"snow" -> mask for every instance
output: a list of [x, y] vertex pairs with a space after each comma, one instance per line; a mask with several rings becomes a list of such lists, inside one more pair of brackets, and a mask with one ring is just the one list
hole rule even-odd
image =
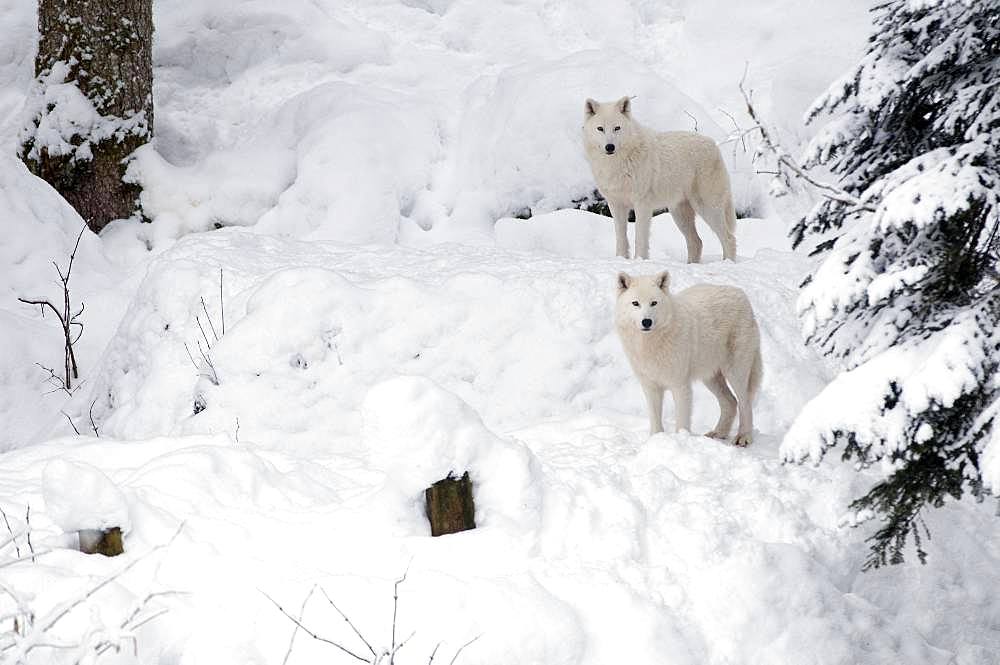
[[89, 464], [62, 460], [53, 460], [45, 465], [42, 472], [42, 490], [45, 513], [55, 524], [67, 532], [82, 530], [108, 529], [117, 526], [126, 534], [130, 528], [127, 500], [117, 486], [99, 469]]
[[[87, 302], [79, 353], [83, 382], [71, 397], [51, 389], [35, 362], [60, 367], [58, 326], [16, 296], [60, 297], [51, 260], [64, 264], [83, 221], [11, 156], [0, 156], [0, 213], [7, 223], [0, 264], [6, 296], [0, 304], [0, 503], [16, 535], [30, 523], [37, 561], [8, 564], [25, 537], [1, 547], [0, 648], [9, 640], [15, 597], [43, 619], [129, 564], [136, 564], [67, 614], [48, 637], [91, 647], [102, 639], [135, 638], [97, 662], [236, 665], [283, 662], [294, 628], [264, 594], [295, 614], [318, 584], [377, 649], [391, 648], [394, 583], [400, 576], [397, 639], [413, 633], [398, 661], [444, 662], [473, 638], [456, 663], [611, 663], [1000, 663], [1000, 547], [991, 506], [963, 500], [927, 514], [929, 560], [861, 574], [871, 523], [851, 529], [847, 505], [879, 478], [827, 460], [816, 466], [784, 463], [784, 456], [808, 457], [809, 447], [781, 448], [811, 397], [843, 390], [845, 404], [871, 407], [863, 378], [830, 383], [834, 370], [802, 343], [794, 300], [815, 260], [789, 250], [785, 220], [763, 196], [742, 147], [727, 143], [740, 201], [764, 216], [738, 222], [739, 260], [722, 263], [716, 238], [702, 226], [706, 263], [686, 266], [684, 244], [668, 213], [656, 217], [649, 262], [615, 259], [609, 219], [567, 207], [594, 188], [577, 144], [583, 100], [634, 94], [637, 118], [658, 129], [698, 127], [721, 141], [733, 127], [718, 109], [739, 110], [736, 83], [748, 58], [758, 101], [796, 143], [809, 138], [797, 122], [808, 102], [863, 49], [866, 3], [802, 3], [774, 0], [744, 8], [720, 1], [658, 3], [513, 1], [485, 8], [472, 0], [411, 0], [337, 4], [301, 0], [199, 3], [156, 1], [156, 138], [129, 166], [153, 223], [115, 222], [97, 238], [85, 233], [73, 272], [74, 302]], [[701, 281], [742, 287], [759, 315], [765, 367], [754, 445], [745, 450], [688, 433], [648, 436], [644, 400], [612, 329], [615, 274], [666, 270], [677, 290]], [[0, 2], [0, 23], [13, 41], [0, 45], [0, 144], [12, 146], [31, 69], [32, 4]], [[421, 497], [429, 483], [468, 470], [474, 483], [477, 529], [431, 539]], [[305, 625], [364, 653], [366, 649], [318, 590], [304, 607]], [[68, 529], [123, 525], [125, 554], [112, 559], [78, 553]], [[344, 655], [298, 632], [288, 663], [327, 662]], [[706, 432], [715, 421], [715, 399], [696, 387], [693, 431]], [[167, 611], [134, 631], [120, 626], [150, 592], [161, 592], [144, 612]], [[996, 435], [983, 454], [985, 477], [1000, 485]], [[62, 651], [36, 650], [28, 664], [74, 662]], [[942, 344], [936, 362], [955, 363], [963, 350]], [[853, 418], [847, 408], [812, 418]]]

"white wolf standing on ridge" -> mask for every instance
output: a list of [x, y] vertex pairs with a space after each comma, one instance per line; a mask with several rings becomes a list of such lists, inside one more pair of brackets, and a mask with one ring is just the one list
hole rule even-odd
[[648, 405], [651, 435], [662, 431], [662, 405], [664, 390], [669, 389], [673, 394], [677, 430], [690, 430], [692, 409], [692, 381], [701, 380], [719, 401], [720, 414], [716, 427], [705, 436], [727, 439], [738, 409], [739, 423], [734, 445], [745, 446], [752, 442], [753, 422], [752, 407], [763, 373], [759, 331], [750, 302], [743, 291], [735, 287], [705, 284], [696, 285], [674, 295], [669, 294], [669, 273], [662, 272], [654, 276], [635, 276], [619, 272], [615, 322], [617, 331], [629, 361], [644, 391]]
[[720, 239], [724, 259], [734, 260], [736, 255], [735, 225], [736, 219], [728, 173], [719, 150], [714, 141], [698, 133], [683, 131], [656, 132], [641, 125], [632, 118], [630, 97], [624, 97], [615, 102], [602, 103], [586, 99], [583, 135], [586, 155], [599, 190], [608, 203], [616, 227], [616, 255], [629, 258], [627, 227], [629, 209], [635, 210], [635, 258], [648, 259], [651, 220], [654, 209], [666, 207], [687, 241], [688, 263], [701, 262], [702, 242], [696, 230], [695, 214], [700, 215]]

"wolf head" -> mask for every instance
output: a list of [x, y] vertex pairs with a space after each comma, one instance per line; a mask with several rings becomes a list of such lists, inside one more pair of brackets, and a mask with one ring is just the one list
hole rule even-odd
[[617, 279], [618, 294], [616, 306], [616, 322], [619, 327], [633, 328], [645, 333], [652, 332], [669, 321], [672, 315], [672, 303], [669, 291], [669, 272], [664, 271], [655, 275], [633, 276], [623, 272], [618, 274]]
[[635, 133], [635, 126], [631, 114], [631, 99], [626, 96], [614, 102], [601, 103], [591, 99], [586, 99], [583, 134], [584, 140], [590, 151], [610, 155], [621, 152], [622, 147], [627, 147]]

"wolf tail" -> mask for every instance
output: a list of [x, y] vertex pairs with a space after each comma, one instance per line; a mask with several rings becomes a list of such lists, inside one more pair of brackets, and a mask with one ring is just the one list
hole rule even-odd
[[750, 373], [748, 382], [750, 402], [752, 404], [757, 396], [763, 376], [763, 369], [762, 358], [759, 346], [757, 347]]
[[735, 234], [737, 220], [732, 196], [730, 195], [727, 199], [725, 205], [725, 223], [727, 234], [731, 236]]

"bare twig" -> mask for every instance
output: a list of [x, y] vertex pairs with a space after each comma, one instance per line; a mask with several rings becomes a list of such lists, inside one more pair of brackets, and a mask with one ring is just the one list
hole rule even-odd
[[92, 429], [95, 435], [95, 437], [100, 438], [99, 430], [94, 419], [93, 413], [93, 409], [97, 401], [96, 397], [92, 402], [89, 409], [89, 417]]
[[[291, 655], [295, 639], [299, 630], [299, 625], [296, 624], [289, 641], [288, 647], [282, 662], [282, 665], [286, 665]], [[305, 610], [308, 602], [317, 588], [318, 587], [314, 585], [304, 599], [299, 612], [299, 620], [301, 621], [304, 617]]]
[[438, 642], [431, 653], [428, 661], [428, 665], [432, 665], [434, 658], [442, 643]]
[[[201, 322], [200, 317], [196, 315], [195, 319], [207, 347], [211, 350], [211, 343], [208, 339], [204, 329]], [[199, 347], [200, 345], [200, 341], [198, 341]]]
[[4, 521], [7, 529], [10, 535], [10, 539], [7, 541], [8, 543], [13, 542], [15, 548], [15, 552], [18, 559], [21, 555], [19, 546], [17, 543], [16, 537], [12, 529], [6, 514], [1, 507], [0, 509], [0, 515], [2, 515]]
[[[402, 577], [400, 577], [392, 587], [392, 641], [389, 647], [394, 655], [396, 651], [396, 612], [399, 608], [399, 585], [406, 581], [406, 574], [410, 572], [410, 566], [407, 565]], [[392, 665], [392, 660], [390, 657], [388, 665]]]
[[[102, 589], [115, 581], [154, 553], [170, 546], [179, 535], [184, 526], [183, 522], [167, 542], [155, 547], [75, 597], [59, 606], [41, 620], [35, 621], [34, 616], [11, 590], [0, 584], [0, 589], [9, 595], [17, 602], [22, 613], [27, 612], [30, 630], [15, 631], [17, 636], [8, 644], [3, 646], [4, 652], [13, 648], [12, 662], [22, 662], [33, 650], [41, 648], [86, 650], [100, 655], [110, 649], [120, 649], [122, 640], [112, 642], [107, 640], [77, 644], [63, 644], [49, 639], [49, 632], [67, 615]], [[134, 630], [161, 615], [164, 609], [147, 616], [140, 617], [142, 611], [153, 598], [171, 593], [172, 592], [149, 593], [122, 622], [120, 628], [126, 631]]]
[[344, 612], [337, 606], [323, 588], [319, 589], [330, 605], [331, 605], [350, 627], [354, 633], [358, 636], [368, 649], [373, 656], [377, 655], [375, 650]]
[[391, 633], [391, 644], [390, 648], [391, 652], [390, 661], [390, 665], [393, 665], [396, 648], [396, 630], [398, 603], [398, 593], [399, 585], [406, 580], [410, 566], [412, 563], [412, 558], [403, 574], [394, 584], [393, 607], [393, 615]]
[[335, 647], [344, 653], [351, 656], [361, 662], [369, 662], [368, 660], [360, 656], [349, 649], [336, 642], [323, 637], [310, 630], [299, 620], [290, 614], [276, 601], [260, 589], [260, 593], [266, 598], [283, 614], [307, 634], [315, 640], [329, 644]]
[[481, 633], [464, 644], [457, 650], [449, 664], [449, 665], [453, 665], [457, 660], [464, 649], [472, 644], [482, 637]]
[[18, 557], [11, 558], [0, 562], [0, 569], [2, 569], [15, 565], [24, 561], [32, 560], [33, 561], [37, 558], [39, 558], [54, 551], [53, 549], [49, 548], [34, 551], [30, 556]]
[[26, 508], [25, 523], [25, 534], [28, 548], [31, 554], [31, 559], [32, 563], [35, 563], [36, 559], [35, 551], [31, 539], [30, 510], [30, 504], [27, 504]]
[[[161, 592], [150, 592], [139, 602], [133, 610], [119, 625], [119, 630], [132, 632], [147, 624], [163, 615], [169, 610], [162, 608], [150, 614], [139, 619], [139, 615], [149, 604], [153, 599], [164, 596], [183, 595], [185, 592], [169, 591]], [[97, 655], [101, 655], [109, 650], [113, 648], [117, 649], [121, 644], [107, 641], [98, 644], [95, 648]]]
[[216, 342], [219, 340], [219, 336], [212, 321], [211, 317], [208, 312], [204, 297], [200, 298], [203, 310], [205, 314], [214, 338]]
[[69, 415], [64, 412], [59, 412], [62, 413], [69, 423], [74, 431], [77, 435], [81, 435], [78, 429]]
[[774, 138], [762, 121], [752, 102], [752, 91], [748, 91], [745, 86], [745, 82], [749, 67], [749, 62], [738, 85], [747, 106], [747, 112], [756, 125], [754, 129], [759, 130], [765, 147], [774, 157], [783, 178], [788, 182], [789, 178], [788, 173], [803, 180], [819, 190], [822, 195], [828, 198], [852, 207], [860, 211], [875, 212], [875, 208], [843, 189], [832, 184], [820, 181], [811, 176], [789, 153], [782, 148], [778, 140]]
[[[53, 261], [54, 266], [59, 277], [63, 292], [63, 306], [61, 310], [50, 301], [46, 299], [18, 298], [20, 302], [30, 305], [40, 307], [43, 317], [46, 306], [54, 312], [62, 327], [64, 347], [64, 374], [61, 380], [61, 387], [67, 391], [71, 391], [73, 380], [79, 378], [79, 372], [75, 355], [74, 344], [78, 342], [83, 333], [83, 324], [76, 319], [84, 312], [84, 305], [74, 314], [72, 310], [69, 286], [73, 265], [83, 234], [86, 230], [86, 225], [77, 237], [76, 242], [70, 256], [65, 274], [57, 263]], [[74, 338], [74, 325], [78, 330]], [[53, 370], [48, 370], [54, 376]]]
[[42, 627], [42, 632], [46, 632], [73, 609], [91, 597], [103, 588], [115, 581], [127, 572], [156, 552], [169, 547], [176, 540], [184, 526], [182, 522], [167, 542], [156, 546], [143, 555], [135, 559], [115, 573], [107, 577], [73, 600], [63, 606], [54, 616], [47, 618]]
[[389, 654], [389, 660], [390, 664], [394, 663], [395, 656], [410, 640], [414, 636], [416, 631], [412, 631], [409, 636], [402, 640], [399, 644], [395, 646]]
[[694, 124], [693, 132], [699, 132], [699, 126], [697, 118], [685, 109], [684, 108], [684, 113], [691, 118]]
[[[760, 129], [759, 124], [746, 129], [742, 128], [733, 115], [723, 108], [719, 107], [717, 110], [727, 116], [734, 126], [734, 130], [726, 138], [719, 142], [720, 147], [729, 143], [734, 143], [738, 142], [742, 147], [745, 153], [750, 151], [746, 141], [747, 136]], [[734, 147], [734, 156], [735, 154], [735, 145]]]
[[223, 286], [223, 270], [220, 266], [219, 273], [220, 271], [219, 286], [219, 293], [221, 320], [221, 325], [222, 335], [226, 334], [225, 333], [225, 318], [224, 309]]

